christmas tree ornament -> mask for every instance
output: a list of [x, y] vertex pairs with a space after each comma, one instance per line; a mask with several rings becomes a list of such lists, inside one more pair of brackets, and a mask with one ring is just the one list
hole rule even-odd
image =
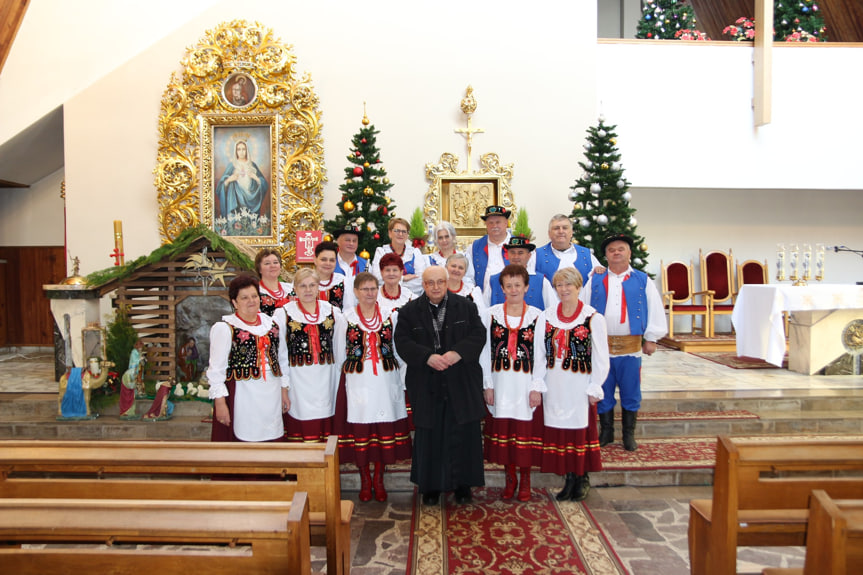
[[324, 234], [326, 235], [322, 236], [322, 241], [331, 242], [329, 241], [334, 241], [334, 240], [333, 236], [329, 234]]
[[636, 258], [631, 262], [636, 266], [641, 266], [643, 262], [642, 261], [640, 258]]
[[637, 219], [633, 216], [631, 216], [629, 220], [629, 225], [634, 227], [637, 226]]
[[363, 166], [366, 168], [369, 168], [370, 167], [370, 163], [368, 162], [364, 162]]
[[383, 183], [385, 184], [389, 184], [390, 182], [389, 178], [385, 178], [387, 177], [383, 178]]
[[388, 210], [387, 207], [382, 205], [378, 207], [378, 212], [382, 214], [382, 215], [386, 215], [388, 214]]
[[[589, 242], [593, 239], [591, 235], [585, 235], [584, 237], [585, 241]], [[592, 247], [591, 250], [592, 251], [594, 251]]]
[[360, 151], [356, 151], [355, 154], [356, 157], [361, 157], [361, 155], [362, 155]]
[[618, 188], [622, 189], [623, 188], [625, 187], [625, 183], [624, 180], [618, 180], [616, 184]]
[[347, 212], [352, 212], [355, 208], [355, 207], [354, 203], [349, 200], [346, 200], [343, 204], [343, 209]]
[[375, 232], [373, 236], [373, 237], [375, 240], [379, 240], [380, 238], [380, 234], [377, 232]]
[[374, 194], [374, 190], [370, 187], [366, 187], [363, 191], [364, 195], [368, 196], [372, 196]]
[[602, 114], [600, 114], [598, 118], [598, 120], [600, 124], [605, 122], [605, 116]]
[[607, 170], [609, 169], [609, 165], [607, 163], [603, 162], [600, 167], [603, 170]]
[[358, 166], [357, 166], [353, 168], [353, 174], [355, 177], [362, 176], [364, 171], [362, 167]]
[[616, 145], [617, 143], [617, 142], [616, 138], [610, 138], [609, 141], [612, 145]]
[[366, 220], [362, 217], [360, 217], [356, 219], [356, 223], [360, 225], [364, 224]]
[[367, 142], [366, 138], [363, 138], [361, 141], [362, 144], [366, 144]]
[[601, 185], [598, 183], [592, 183], [590, 186], [590, 192], [594, 193], [595, 194], [599, 194], [601, 191]]
[[608, 217], [604, 214], [599, 214], [596, 218], [597, 223], [602, 226], [605, 226], [608, 222]]
[[579, 223], [582, 228], [587, 229], [591, 226], [591, 222], [590, 221], [586, 219], [582, 219]]
[[359, 253], [359, 255], [360, 257], [366, 260], [370, 259], [370, 255], [368, 251], [364, 249]]
[[598, 130], [597, 135], [602, 138], [606, 137], [607, 133], [605, 130]]
[[631, 201], [632, 197], [631, 193], [627, 191], [622, 196], [624, 200], [628, 202]]
[[646, 243], [642, 243], [639, 247], [640, 250], [644, 252], [647, 252], [648, 250], [648, 246]]
[[576, 191], [572, 191], [569, 195], [569, 200], [574, 202], [577, 198], [578, 197], [578, 193]]

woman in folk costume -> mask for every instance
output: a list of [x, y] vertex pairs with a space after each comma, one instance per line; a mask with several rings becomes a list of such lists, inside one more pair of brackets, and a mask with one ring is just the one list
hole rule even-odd
[[[354, 462], [359, 469], [361, 481], [360, 501], [371, 501], [373, 489], [375, 498], [380, 502], [387, 499], [383, 476], [386, 464], [411, 458], [411, 446], [402, 376], [399, 368], [401, 362], [395, 352], [393, 337], [396, 318], [392, 312], [381, 309], [377, 302], [379, 282], [371, 273], [362, 272], [355, 277], [354, 290], [359, 305], [344, 312], [345, 321], [336, 334], [336, 360], [343, 363], [342, 371], [345, 375], [345, 398], [347, 413], [340, 439], [340, 462]], [[371, 475], [371, 463], [375, 464], [373, 481]]]
[[290, 408], [287, 379], [282, 375], [288, 361], [283, 336], [285, 332], [285, 312], [277, 310], [273, 318], [260, 312], [259, 284], [256, 278], [244, 274], [236, 277], [229, 283], [229, 297], [235, 310], [234, 314], [223, 316], [221, 321], [213, 325], [210, 332], [210, 361], [206, 376], [210, 384], [209, 397], [214, 400], [214, 416], [211, 441], [282, 441], [284, 434], [282, 414]]
[[290, 384], [290, 409], [285, 415], [285, 425], [287, 440], [293, 442], [324, 442], [334, 431], [333, 421], [340, 370], [334, 355], [334, 333], [344, 322], [341, 311], [326, 301], [319, 300], [319, 278], [314, 270], [303, 268], [297, 272], [294, 283], [298, 299], [285, 305], [286, 323], [285, 340], [290, 368], [286, 374]]
[[595, 422], [597, 418], [596, 405], [603, 397], [602, 385], [609, 371], [609, 360], [606, 323], [602, 315], [578, 299], [583, 280], [581, 273], [572, 266], [560, 270], [553, 275], [553, 283], [560, 300], [559, 304], [544, 311], [537, 325], [537, 375], [545, 379], [547, 389], [543, 399], [544, 421], [543, 450], [541, 471], [565, 475], [565, 485], [556, 497], [559, 501], [568, 500], [580, 501], [586, 498], [590, 487], [588, 473], [601, 470], [600, 446]]
[[282, 266], [281, 257], [277, 249], [270, 248], [262, 248], [255, 257], [255, 268], [260, 278], [261, 311], [271, 317], [277, 308], [284, 307], [291, 298], [293, 287], [291, 283], [280, 281]]
[[[536, 349], [543, 342], [537, 338], [537, 320], [543, 311], [529, 305], [523, 300], [528, 288], [529, 275], [523, 265], [509, 264], [500, 273], [499, 280], [506, 297], [505, 303], [489, 307], [488, 352], [484, 354], [484, 395], [490, 413], [485, 426], [485, 457], [488, 461], [504, 465], [506, 481], [502, 499], [511, 499], [518, 488], [518, 501], [528, 501], [531, 496], [531, 467], [540, 465], [542, 452], [542, 409], [536, 409], [541, 405], [545, 384], [536, 371], [534, 361]], [[516, 474], [516, 467], [520, 472], [520, 479]]]
[[[353, 289], [353, 278], [336, 272], [338, 244], [331, 241], [325, 241], [318, 244], [315, 248], [315, 270], [320, 280], [318, 299], [325, 301], [340, 309], [355, 305]], [[290, 295], [296, 296], [296, 289]]]
[[467, 275], [469, 263], [465, 255], [461, 253], [454, 253], [447, 258], [445, 265], [448, 275], [448, 280], [447, 287], [450, 292], [467, 298], [475, 303], [481, 318], [485, 317], [487, 308], [480, 288], [474, 285]]
[[376, 248], [370, 270], [378, 280], [382, 279], [380, 264], [381, 258], [388, 253], [393, 253], [401, 258], [405, 268], [403, 279], [403, 285], [412, 291], [416, 296], [423, 293], [421, 276], [423, 271], [428, 265], [428, 260], [419, 249], [415, 248], [407, 243], [410, 224], [404, 218], [392, 218], [388, 224], [388, 232], [391, 242], [386, 245]]
[[381, 274], [383, 279], [383, 283], [380, 288], [378, 298], [378, 303], [382, 310], [387, 310], [396, 311], [409, 301], [416, 297], [414, 293], [403, 286], [401, 282], [404, 272], [404, 265], [400, 257], [393, 253], [390, 253], [383, 256], [380, 261]]

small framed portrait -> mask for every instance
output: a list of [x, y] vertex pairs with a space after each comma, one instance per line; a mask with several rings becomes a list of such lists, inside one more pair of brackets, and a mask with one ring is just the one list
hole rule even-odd
[[230, 107], [239, 109], [246, 108], [254, 104], [257, 96], [257, 85], [253, 77], [246, 73], [242, 72], [235, 72], [228, 76], [222, 86], [222, 96], [224, 100]]
[[202, 219], [210, 223], [211, 229], [224, 236], [238, 236], [251, 245], [279, 245], [276, 217], [279, 213], [278, 175], [277, 166], [278, 117], [273, 115], [225, 115], [202, 117]]

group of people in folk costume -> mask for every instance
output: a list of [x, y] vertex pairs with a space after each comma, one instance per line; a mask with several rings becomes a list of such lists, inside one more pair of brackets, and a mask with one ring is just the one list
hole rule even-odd
[[628, 264], [633, 240], [624, 235], [608, 238], [602, 245], [610, 267], [603, 268], [589, 250], [572, 243], [572, 226], [567, 216], [554, 216], [549, 227], [550, 243], [537, 250], [527, 237], [509, 235], [509, 210], [490, 205], [484, 213], [488, 235], [475, 241], [464, 255], [457, 250], [455, 228], [445, 221], [434, 228], [437, 251], [427, 255], [407, 244], [409, 222], [393, 217], [388, 228], [391, 243], [378, 249], [371, 264], [356, 255], [361, 230], [349, 227], [334, 233], [335, 242], [324, 241], [316, 247], [314, 269], [299, 269], [292, 284], [279, 281], [281, 262], [279, 251], [263, 248], [255, 259], [259, 279], [243, 274], [232, 281], [228, 291], [235, 313], [212, 326], [209, 377], [214, 405], [213, 441], [321, 441], [331, 434], [339, 435], [340, 461], [356, 464], [361, 478], [360, 501], [385, 500], [384, 466], [411, 458], [411, 480], [417, 484], [425, 504], [438, 504], [441, 494], [452, 490], [458, 503], [471, 501], [471, 487], [484, 485], [483, 460], [504, 465], [506, 481], [502, 496], [527, 501], [531, 498], [530, 473], [533, 468], [566, 476], [558, 499], [584, 500], [589, 490], [588, 472], [601, 470], [600, 447], [613, 441], [614, 391], [619, 386], [624, 419], [624, 448], [634, 450], [635, 415], [640, 404], [640, 353], [651, 354], [666, 325], [656, 286]]

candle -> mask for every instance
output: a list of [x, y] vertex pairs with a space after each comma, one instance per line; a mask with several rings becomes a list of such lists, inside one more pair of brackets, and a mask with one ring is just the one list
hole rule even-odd
[[816, 281], [822, 281], [824, 274], [824, 266], [825, 248], [824, 244], [816, 244], [815, 265], [815, 277]]
[[811, 256], [811, 244], [804, 244], [804, 250], [802, 256], [802, 280], [809, 280], [811, 276], [810, 274]]
[[789, 260], [790, 268], [790, 274], [789, 279], [795, 282], [798, 278], [798, 266], [799, 248], [797, 244], [792, 244], [790, 251], [790, 256]]
[[777, 244], [777, 281], [785, 281], [785, 248], [784, 244]]

